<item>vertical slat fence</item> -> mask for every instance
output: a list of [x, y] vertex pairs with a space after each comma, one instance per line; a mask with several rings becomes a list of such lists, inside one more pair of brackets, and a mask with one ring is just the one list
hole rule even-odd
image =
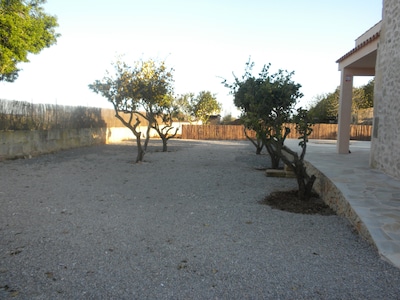
[[[182, 139], [209, 140], [245, 140], [246, 138], [242, 125], [182, 125]], [[315, 124], [313, 127], [313, 131], [309, 138], [312, 139], [328, 139], [333, 140], [337, 138], [338, 124]], [[372, 125], [351, 125], [350, 134], [350, 138], [354, 140], [371, 140]], [[295, 124], [285, 124], [289, 128], [291, 132], [287, 138], [299, 138], [295, 128]], [[251, 137], [255, 137], [255, 133], [249, 130], [248, 133]]]

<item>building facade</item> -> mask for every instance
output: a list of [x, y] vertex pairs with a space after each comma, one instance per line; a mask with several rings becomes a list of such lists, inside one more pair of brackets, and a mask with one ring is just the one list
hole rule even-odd
[[400, 179], [400, 0], [383, 0], [383, 8], [382, 21], [375, 70], [374, 112], [374, 119], [371, 148], [370, 164], [372, 168], [378, 169], [390, 175]]

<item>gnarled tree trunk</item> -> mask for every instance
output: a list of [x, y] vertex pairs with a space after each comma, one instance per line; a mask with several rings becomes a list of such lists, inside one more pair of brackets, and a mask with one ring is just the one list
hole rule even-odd
[[263, 141], [258, 136], [255, 140], [248, 135], [246, 126], [244, 126], [244, 133], [246, 137], [256, 148], [256, 153], [257, 155], [261, 154], [262, 148], [263, 150], [264, 145]]
[[130, 116], [129, 121], [127, 121], [121, 116], [120, 116], [119, 112], [115, 106], [116, 116], [126, 127], [130, 129], [135, 136], [136, 137], [137, 151], [136, 163], [141, 162], [143, 161], [145, 153], [145, 149], [143, 149], [141, 139], [141, 133], [138, 129], [141, 122], [137, 116], [136, 121], [133, 125], [132, 122], [134, 113], [131, 113]]

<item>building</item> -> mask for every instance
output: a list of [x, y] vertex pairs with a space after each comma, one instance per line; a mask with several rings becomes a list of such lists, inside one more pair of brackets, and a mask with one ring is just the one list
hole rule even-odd
[[400, 179], [400, 1], [396, 0], [383, 0], [383, 16], [377, 56], [375, 76], [374, 107], [374, 119], [370, 161], [371, 167], [381, 170], [390, 175]]
[[370, 159], [370, 166], [380, 170], [400, 180], [400, 16], [400, 0], [383, 0], [382, 21], [371, 28], [357, 39], [355, 47], [337, 61], [341, 75], [341, 92], [339, 108], [339, 118], [338, 131], [337, 152], [343, 154], [349, 153], [349, 139], [351, 115], [351, 100], [353, 84], [353, 76], [375, 76], [374, 107], [374, 117]]

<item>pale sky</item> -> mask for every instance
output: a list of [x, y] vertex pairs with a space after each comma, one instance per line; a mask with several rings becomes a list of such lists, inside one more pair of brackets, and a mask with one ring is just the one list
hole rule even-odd
[[[58, 16], [58, 31], [62, 35], [56, 44], [37, 55], [29, 56], [30, 62], [18, 65], [23, 69], [15, 83], [0, 82], [0, 99], [17, 100], [39, 103], [109, 107], [107, 100], [88, 89], [88, 84], [102, 78], [118, 55], [124, 55], [127, 63], [150, 58], [165, 60], [168, 67], [174, 68], [175, 94], [197, 93], [203, 90], [216, 94], [218, 101], [223, 104], [223, 115], [230, 113], [237, 115], [228, 89], [221, 84], [222, 78], [233, 80], [232, 72], [241, 77], [249, 56], [255, 63], [255, 75], [265, 64], [272, 63], [271, 72], [283, 69], [295, 72], [294, 81], [302, 85], [301, 91], [304, 95], [298, 106], [307, 106], [319, 95], [334, 91], [341, 81], [336, 60], [353, 48], [355, 39], [382, 19], [382, 0], [279, 0], [205, 0], [201, 1], [175, 0], [164, 1], [160, 0], [117, 0], [109, 1], [87, 0], [48, 0], [45, 9], [47, 13]], [[357, 77], [354, 86], [365, 84], [370, 78]]]

